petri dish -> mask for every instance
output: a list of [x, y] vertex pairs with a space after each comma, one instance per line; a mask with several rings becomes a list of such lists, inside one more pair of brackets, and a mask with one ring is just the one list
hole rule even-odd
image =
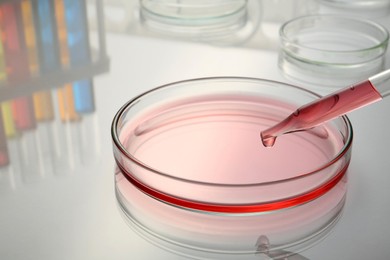
[[143, 11], [147, 12], [147, 14], [157, 18], [164, 19], [167, 23], [183, 25], [209, 25], [224, 22], [227, 18], [236, 16], [238, 14], [242, 13], [245, 9], [247, 0], [216, 0], [212, 1], [208, 0], [184, 0], [180, 1], [174, 0], [141, 0], [140, 3]]
[[182, 1], [170, 0], [141, 0], [139, 9], [141, 24], [152, 33], [156, 33], [161, 36], [166, 36], [191, 40], [209, 42], [221, 45], [226, 44], [237, 44], [242, 41], [244, 41], [252, 35], [259, 22], [259, 2], [251, 0], [219, 0], [215, 1], [203, 0], [186, 0]]
[[278, 63], [281, 70], [285, 76], [293, 81], [307, 83], [306, 85], [315, 90], [324, 87], [344, 87], [348, 85], [367, 78], [379, 72], [384, 69], [385, 54], [387, 49], [389, 37], [388, 30], [376, 23], [365, 19], [348, 17], [335, 15], [312, 15], [295, 18], [285, 23], [280, 29], [280, 45], [279, 59]]
[[[233, 77], [219, 77], [188, 80], [157, 87], [134, 98], [124, 105], [115, 116], [112, 125], [113, 150], [118, 169], [115, 178], [117, 199], [127, 221], [144, 236], [170, 250], [186, 255], [200, 255], [208, 259], [223, 255], [246, 256], [250, 258], [255, 254], [290, 254], [324, 237], [340, 216], [346, 195], [347, 171], [351, 157], [352, 127], [347, 117], [343, 116], [306, 131], [281, 137], [272, 149], [263, 147], [260, 138], [260, 131], [281, 120], [301, 105], [320, 97], [313, 92], [291, 85], [262, 79]], [[265, 236], [270, 243], [266, 247], [258, 239]]]
[[390, 13], [390, 2], [387, 0], [316, 0], [320, 5], [318, 10], [322, 13], [345, 14], [343, 15], [356, 16], [363, 17], [372, 19], [384, 17]]

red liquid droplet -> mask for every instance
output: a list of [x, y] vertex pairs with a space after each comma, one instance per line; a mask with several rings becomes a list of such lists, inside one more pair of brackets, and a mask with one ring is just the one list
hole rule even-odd
[[275, 143], [276, 139], [277, 138], [273, 136], [263, 137], [262, 133], [261, 136], [261, 138], [262, 142], [265, 147], [272, 147]]

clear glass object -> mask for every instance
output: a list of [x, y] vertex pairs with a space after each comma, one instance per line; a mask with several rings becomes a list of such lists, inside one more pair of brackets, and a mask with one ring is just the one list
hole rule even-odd
[[[258, 253], [294, 252], [323, 237], [339, 217], [346, 192], [346, 174], [351, 156], [352, 128], [347, 117], [340, 117], [307, 131], [287, 136], [272, 148], [263, 147], [260, 137], [260, 131], [278, 122], [299, 106], [317, 98], [316, 94], [297, 87], [272, 81], [258, 79], [226, 77], [191, 80], [166, 85], [144, 93], [125, 104], [113, 119], [112, 130], [114, 156], [117, 162], [116, 183], [117, 198], [125, 217], [134, 228], [149, 239], [171, 249], [191, 256], [200, 254], [209, 259], [219, 255], [241, 255], [251, 257]], [[261, 246], [256, 243], [260, 236], [266, 236], [270, 242], [266, 252], [261, 252]]]
[[349, 15], [363, 17], [372, 19], [377, 18], [384, 17], [390, 13], [390, 1], [386, 0], [316, 0], [320, 4], [319, 9], [320, 13], [328, 13]]
[[148, 194], [175, 206], [205, 212], [230, 213], [251, 213], [269, 211], [295, 206], [306, 202], [324, 194], [339, 181], [345, 173], [349, 163], [349, 150], [352, 142], [351, 129], [348, 119], [344, 117], [331, 121], [311, 130], [288, 136], [280, 145], [271, 149], [264, 148], [261, 143], [260, 131], [280, 121], [290, 114], [298, 106], [316, 98], [316, 95], [298, 88], [270, 81], [236, 78], [212, 78], [180, 82], [155, 89], [136, 98], [125, 105], [114, 118], [112, 129], [114, 145], [114, 154], [119, 167], [125, 174], [129, 181]]
[[237, 13], [245, 8], [247, 0], [216, 0], [212, 1], [208, 0], [140, 0], [142, 8], [151, 13], [171, 20], [172, 23], [185, 24], [191, 25], [210, 24], [218, 22], [218, 19], [228, 17]]
[[154, 31], [174, 36], [185, 37], [191, 37], [200, 39], [219, 38], [229, 35], [237, 31], [243, 27], [247, 20], [247, 0], [157, 0], [140, 0], [140, 13], [143, 24]]
[[296, 18], [285, 23], [280, 30], [280, 41], [281, 45], [279, 57], [279, 66], [284, 74], [289, 78], [300, 82], [307, 83], [307, 86], [314, 89], [322, 88], [326, 86], [335, 87], [343, 87], [367, 78], [383, 70], [385, 54], [387, 49], [389, 37], [388, 31], [380, 25], [371, 21], [348, 17], [333, 15], [311, 15]]

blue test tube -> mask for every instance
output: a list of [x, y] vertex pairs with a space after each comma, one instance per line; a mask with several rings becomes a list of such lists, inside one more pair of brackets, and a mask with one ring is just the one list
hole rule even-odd
[[[88, 35], [88, 28], [86, 4], [84, 0], [64, 0], [65, 14], [67, 29], [67, 38], [69, 50], [70, 64], [73, 69], [81, 66], [88, 66], [91, 62], [90, 45]], [[76, 112], [81, 113], [89, 113], [94, 112], [95, 109], [93, 87], [93, 83], [91, 79], [83, 79], [73, 83], [73, 89], [75, 108]]]
[[39, 55], [41, 74], [44, 75], [51, 72], [60, 70], [60, 63], [58, 45], [55, 20], [54, 15], [53, 1], [49, 0], [35, 0], [33, 3], [35, 14], [36, 19], [34, 19], [36, 27], [36, 33], [38, 37]]

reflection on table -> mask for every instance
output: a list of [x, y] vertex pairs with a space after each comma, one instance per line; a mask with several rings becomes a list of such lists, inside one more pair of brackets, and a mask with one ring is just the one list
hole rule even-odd
[[129, 181], [118, 168], [116, 174], [116, 193], [119, 206], [122, 211], [123, 218], [136, 233], [153, 244], [175, 254], [187, 257], [191, 259], [299, 259], [306, 259], [298, 254], [326, 237], [340, 219], [345, 203], [345, 198], [347, 191], [347, 178], [345, 177], [331, 190], [326, 194], [308, 203], [286, 209], [252, 214], [218, 214], [188, 209], [179, 206], [166, 203], [144, 193]]

